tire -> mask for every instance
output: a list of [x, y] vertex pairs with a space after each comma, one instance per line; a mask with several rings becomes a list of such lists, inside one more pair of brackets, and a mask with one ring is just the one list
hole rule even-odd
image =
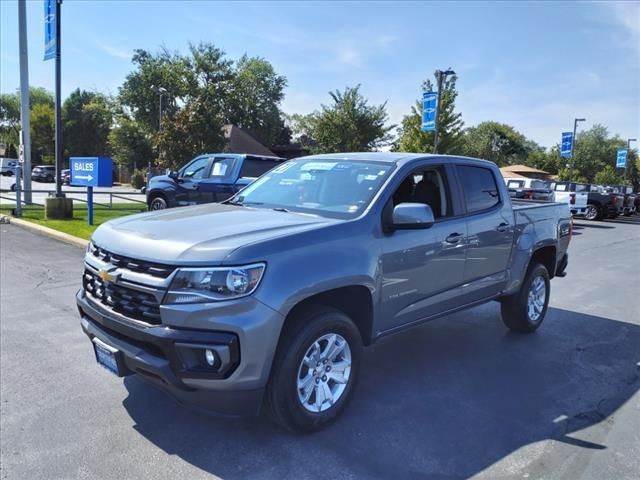
[[585, 216], [584, 214], [585, 219], [592, 221], [597, 220], [601, 220], [603, 216], [601, 209], [596, 205], [590, 204], [589, 204], [586, 211], [585, 212]]
[[45, 181], [49, 183], [55, 182], [54, 181], [54, 180], [53, 176], [50, 176], [50, 175], [46, 177]]
[[151, 211], [158, 210], [162, 210], [168, 208], [167, 202], [165, 198], [161, 195], [160, 195], [153, 197], [149, 203], [148, 209]]
[[[511, 330], [518, 333], [533, 333], [542, 323], [547, 311], [550, 293], [550, 282], [549, 273], [544, 265], [536, 262], [532, 262], [528, 269], [523, 283], [519, 292], [513, 295], [503, 298], [501, 305], [501, 309], [502, 319], [505, 325]], [[540, 291], [541, 285], [544, 285], [543, 298], [540, 297]], [[537, 299], [535, 293], [538, 292]]]
[[[362, 347], [361, 338], [357, 328], [348, 316], [337, 310], [320, 306], [312, 308], [294, 320], [293, 327], [283, 333], [274, 362], [265, 398], [267, 412], [273, 421], [290, 431], [300, 433], [317, 431], [331, 424], [342, 413], [353, 393], [358, 376]], [[338, 354], [325, 356], [327, 352], [342, 346]], [[329, 400], [324, 391], [333, 396], [333, 401]]]

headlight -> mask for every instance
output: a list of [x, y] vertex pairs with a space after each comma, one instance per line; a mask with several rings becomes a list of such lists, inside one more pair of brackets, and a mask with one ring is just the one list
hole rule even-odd
[[185, 268], [179, 269], [172, 281], [164, 303], [201, 303], [239, 298], [249, 295], [255, 291], [262, 277], [265, 267], [264, 263], [237, 267]]

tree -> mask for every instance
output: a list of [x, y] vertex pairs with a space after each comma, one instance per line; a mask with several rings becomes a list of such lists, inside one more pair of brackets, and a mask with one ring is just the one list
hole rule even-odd
[[84, 91], [76, 88], [65, 101], [62, 106], [63, 142], [66, 156], [105, 156], [109, 154], [108, 142], [109, 134], [113, 121], [113, 113], [111, 105], [105, 96], [99, 93]]
[[349, 152], [374, 150], [388, 144], [390, 140], [390, 132], [395, 126], [386, 126], [388, 118], [386, 110], [386, 103], [379, 105], [369, 105], [367, 100], [359, 93], [359, 85], [355, 87], [346, 87], [343, 92], [337, 91], [329, 93], [334, 103], [327, 105], [322, 105], [320, 110], [306, 116], [293, 116], [299, 141], [316, 153], [331, 152]]
[[531, 148], [536, 149], [522, 134], [509, 125], [491, 121], [486, 121], [465, 130], [464, 134], [462, 152], [467, 156], [489, 160], [493, 161], [501, 166], [525, 163]]
[[282, 120], [279, 106], [284, 96], [284, 88], [287, 83], [285, 76], [277, 75], [270, 63], [261, 58], [250, 58], [245, 55], [238, 60], [233, 70], [230, 90], [225, 112], [226, 122], [236, 125], [249, 131], [264, 145], [270, 146], [275, 144], [281, 129]]
[[[460, 154], [463, 123], [461, 113], [455, 113], [455, 101], [458, 95], [456, 87], [457, 76], [453, 75], [447, 78], [443, 85], [443, 89], [440, 101], [439, 118], [439, 131], [438, 152], [448, 154]], [[422, 99], [418, 99], [411, 109], [411, 113], [403, 118], [401, 125], [398, 129], [398, 137], [394, 145], [393, 150], [420, 153], [432, 153], [435, 136], [433, 132], [422, 132]], [[424, 91], [433, 91], [433, 83], [427, 79], [422, 86]]]
[[594, 181], [596, 174], [601, 171], [608, 165], [615, 169], [615, 165], [617, 154], [617, 150], [621, 148], [626, 148], [626, 142], [618, 136], [610, 137], [607, 128], [599, 124], [595, 124], [591, 129], [581, 132], [577, 137], [575, 145], [575, 151], [574, 172], [586, 178], [588, 182]]
[[112, 153], [114, 160], [119, 164], [124, 165], [132, 169], [142, 168], [146, 166], [149, 160], [154, 158], [153, 148], [151, 140], [151, 134], [143, 128], [141, 124], [130, 118], [123, 116], [109, 134], [109, 149]]
[[619, 185], [624, 183], [622, 176], [617, 174], [614, 168], [608, 165], [601, 170], [595, 174], [594, 180], [596, 184], [605, 185]]
[[[19, 92], [11, 94], [0, 94], [0, 142], [7, 144], [8, 150], [7, 156], [13, 157], [17, 156], [19, 144], [19, 132], [21, 128], [20, 96]], [[54, 103], [53, 95], [43, 88], [37, 87], [31, 87], [29, 90], [31, 116], [33, 112], [34, 107], [41, 105], [45, 105], [53, 111]], [[34, 144], [36, 148], [44, 148], [40, 145]], [[42, 116], [43, 109], [39, 112]], [[53, 128], [53, 120], [50, 128]], [[33, 132], [33, 125], [31, 129]]]
[[30, 118], [31, 142], [31, 148], [32, 164], [45, 163], [53, 163], [55, 156], [55, 117], [54, 108], [47, 103], [40, 103], [32, 106]]

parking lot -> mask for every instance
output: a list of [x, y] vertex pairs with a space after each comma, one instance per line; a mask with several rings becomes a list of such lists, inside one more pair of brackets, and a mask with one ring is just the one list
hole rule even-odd
[[449, 316], [379, 342], [365, 351], [361, 380], [352, 404], [333, 427], [312, 436], [294, 436], [277, 429], [264, 419], [223, 419], [190, 412], [135, 376], [121, 380], [96, 365], [89, 341], [81, 331], [74, 296], [80, 284], [83, 250], [10, 225], [1, 225], [1, 438], [1, 478], [212, 478], [446, 478], [533, 478], [636, 479], [640, 468], [640, 289], [638, 284], [640, 216], [600, 222], [576, 221], [567, 277], [553, 280], [549, 314], [540, 330], [531, 336], [511, 335], [501, 323], [497, 302]]

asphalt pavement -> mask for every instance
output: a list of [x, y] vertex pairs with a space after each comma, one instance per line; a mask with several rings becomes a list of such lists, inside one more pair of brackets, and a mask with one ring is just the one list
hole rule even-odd
[[230, 478], [317, 478], [452, 479], [456, 478], [637, 479], [640, 471], [640, 257], [640, 216], [602, 222], [577, 221], [571, 246], [568, 277], [552, 280], [550, 310], [538, 333], [523, 336], [509, 333], [501, 322], [497, 302], [452, 315], [383, 340], [365, 351], [361, 380], [352, 403], [335, 425], [315, 435], [297, 436], [283, 432], [264, 419], [222, 419], [191, 412], [135, 376], [119, 379], [96, 365], [90, 343], [82, 333], [74, 300], [82, 269], [83, 250], [14, 226], [0, 224], [0, 478], [5, 479], [41, 479]]

